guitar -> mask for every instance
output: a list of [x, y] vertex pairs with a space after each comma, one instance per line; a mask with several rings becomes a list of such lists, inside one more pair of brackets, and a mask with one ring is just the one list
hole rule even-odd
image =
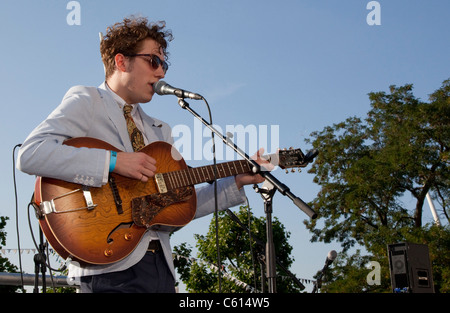
[[[140, 151], [152, 156], [157, 161], [158, 171], [153, 178], [144, 183], [138, 180], [128, 178], [110, 172], [108, 184], [101, 187], [89, 187], [52, 178], [37, 177], [34, 195], [32, 203], [36, 211], [42, 231], [56, 252], [65, 259], [69, 257], [82, 263], [97, 264], [108, 264], [116, 262], [128, 256], [136, 247], [147, 229], [173, 231], [188, 224], [195, 217], [196, 207], [196, 197], [194, 185], [214, 180], [214, 165], [188, 168], [180, 153], [170, 144], [159, 141], [146, 146]], [[272, 158], [271, 163], [285, 169], [306, 166], [303, 152], [298, 148], [288, 150], [280, 150]], [[217, 164], [217, 179], [252, 171], [252, 165], [244, 160], [240, 160]], [[101, 140], [85, 137], [68, 139], [64, 144], [75, 147], [97, 148], [121, 152], [116, 148]]]

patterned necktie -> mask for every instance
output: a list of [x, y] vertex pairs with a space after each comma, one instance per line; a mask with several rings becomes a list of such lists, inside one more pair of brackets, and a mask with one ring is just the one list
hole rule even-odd
[[138, 151], [142, 149], [145, 145], [144, 140], [142, 133], [137, 127], [131, 115], [132, 107], [131, 105], [125, 105], [123, 109], [127, 125], [127, 129], [129, 134], [132, 146], [134, 151]]

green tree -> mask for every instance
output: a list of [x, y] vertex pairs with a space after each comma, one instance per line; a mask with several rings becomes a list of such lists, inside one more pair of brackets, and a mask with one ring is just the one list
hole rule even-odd
[[[264, 254], [264, 248], [254, 242], [256, 237], [265, 242], [266, 237], [265, 218], [254, 218], [248, 207], [241, 207], [236, 214], [240, 221], [251, 230], [251, 235], [228, 217], [225, 212], [219, 212], [219, 244], [222, 264], [224, 269], [222, 273], [221, 288], [222, 292], [249, 292], [255, 290], [261, 290], [261, 268], [258, 261]], [[175, 266], [188, 291], [197, 293], [218, 292], [218, 274], [214, 264], [217, 264], [216, 233], [215, 219], [213, 217], [207, 235], [194, 235], [197, 241], [198, 254], [196, 258], [191, 257], [192, 248], [184, 243], [174, 247], [175, 256]], [[290, 234], [275, 217], [273, 223], [273, 235], [276, 255], [283, 267], [288, 269], [295, 260], [290, 256], [292, 248], [288, 242]], [[277, 267], [277, 292], [300, 292], [299, 288], [281, 269]], [[266, 266], [263, 266], [263, 274]]]
[[[419, 243], [430, 243], [430, 238], [442, 241], [448, 240], [449, 226], [440, 228], [438, 232], [431, 225], [423, 225], [423, 208], [427, 193], [440, 204], [441, 216], [448, 226], [449, 219], [448, 204], [450, 180], [449, 169], [450, 109], [450, 80], [446, 80], [439, 89], [430, 95], [429, 102], [424, 102], [414, 97], [412, 92], [413, 86], [409, 84], [401, 87], [391, 86], [389, 94], [382, 92], [374, 92], [369, 94], [371, 109], [364, 120], [357, 117], [350, 117], [343, 122], [326, 127], [321, 131], [311, 133], [312, 139], [306, 140], [321, 152], [308, 172], [315, 174], [314, 182], [320, 185], [321, 189], [317, 197], [309, 204], [319, 215], [318, 219], [304, 222], [312, 233], [312, 241], [341, 242], [344, 252], [357, 244], [363, 246], [375, 258], [382, 258], [387, 269], [386, 244], [404, 241]], [[439, 259], [438, 248], [431, 244], [430, 251], [434, 272], [438, 278], [439, 288], [446, 288], [448, 276], [445, 272], [450, 260], [447, 252]]]
[[[5, 258], [0, 255], [0, 272], [17, 273], [18, 273], [18, 268], [14, 265], [6, 258]], [[0, 248], [2, 247], [1, 246], [6, 244], [6, 232], [3, 230], [6, 225], [6, 221], [9, 219], [8, 217], [0, 216]], [[21, 289], [19, 287], [13, 286], [1, 286], [0, 284], [0, 293], [12, 293], [16, 292]]]

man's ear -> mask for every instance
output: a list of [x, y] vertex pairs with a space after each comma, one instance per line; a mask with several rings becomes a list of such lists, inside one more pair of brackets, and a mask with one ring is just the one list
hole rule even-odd
[[127, 70], [127, 64], [128, 60], [127, 59], [123, 54], [119, 53], [115, 55], [115, 64], [117, 69], [122, 72], [126, 72]]

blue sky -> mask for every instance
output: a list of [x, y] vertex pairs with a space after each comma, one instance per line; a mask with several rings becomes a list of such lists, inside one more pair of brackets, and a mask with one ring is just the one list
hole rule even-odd
[[[12, 168], [12, 148], [26, 137], [60, 102], [66, 91], [73, 85], [99, 85], [103, 80], [103, 68], [100, 57], [98, 32], [132, 14], [145, 16], [154, 21], [165, 20], [174, 37], [169, 47], [171, 65], [165, 79], [169, 84], [203, 94], [211, 106], [214, 123], [224, 129], [229, 125], [277, 126], [279, 130], [279, 146], [310, 149], [304, 141], [313, 132], [352, 116], [364, 117], [370, 107], [367, 94], [372, 91], [388, 91], [390, 85], [414, 84], [414, 95], [424, 100], [450, 76], [450, 46], [448, 42], [450, 1], [430, 1], [380, 0], [381, 25], [368, 26], [366, 19], [371, 10], [366, 9], [367, 0], [325, 1], [284, 0], [280, 1], [208, 1], [204, 0], [190, 1], [79, 1], [81, 25], [68, 25], [66, 18], [71, 11], [66, 8], [68, 0], [27, 1], [2, 1], [0, 9], [1, 66], [0, 87], [3, 111], [1, 127], [3, 142], [0, 155], [3, 178], [0, 182], [3, 203], [0, 214], [10, 216], [6, 248], [15, 248], [17, 244], [15, 226]], [[302, 222], [307, 216], [279, 193], [274, 197], [274, 214], [291, 233], [294, 262], [292, 270], [298, 277], [310, 279], [320, 269], [329, 250], [341, 251], [339, 244], [309, 243], [310, 236]], [[186, 125], [193, 131], [195, 122], [190, 114], [179, 107], [175, 97], [154, 97], [152, 103], [142, 105], [147, 113], [168, 122], [173, 126]], [[26, 206], [33, 190], [34, 178], [17, 171], [21, 248], [33, 248], [26, 220]], [[290, 187], [294, 194], [310, 202], [319, 190], [305, 170], [299, 174], [286, 174], [278, 169], [273, 174]], [[192, 223], [173, 236], [173, 245], [186, 241], [194, 245], [193, 233], [206, 233], [210, 218], [203, 218]], [[246, 189], [254, 214], [263, 216], [263, 203], [250, 187]], [[206, 119], [207, 113], [202, 102], [190, 103]], [[192, 160], [191, 165], [211, 164], [206, 160]], [[433, 221], [426, 205], [426, 221]], [[27, 264], [31, 264], [32, 256], [24, 254]], [[10, 259], [17, 264], [17, 255], [9, 255]], [[203, 144], [209, 140], [207, 135], [199, 139]], [[404, 203], [413, 210], [413, 201]], [[32, 273], [33, 266], [25, 269]]]

